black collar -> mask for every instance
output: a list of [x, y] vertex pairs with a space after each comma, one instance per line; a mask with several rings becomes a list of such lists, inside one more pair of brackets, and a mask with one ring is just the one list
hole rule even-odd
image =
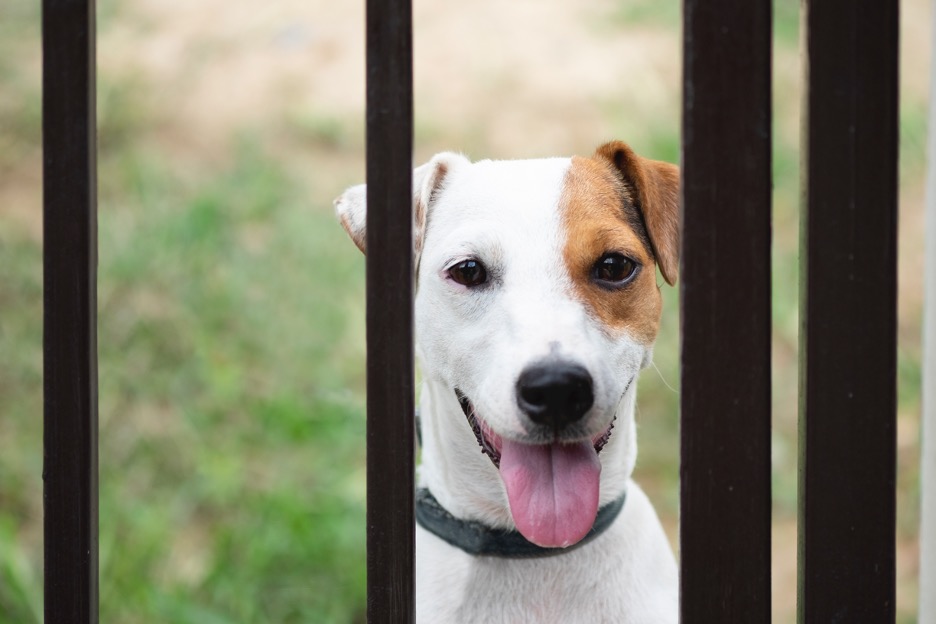
[[448, 543], [461, 549], [470, 555], [493, 556], [507, 558], [533, 558], [551, 556], [568, 552], [590, 541], [599, 535], [612, 524], [623, 507], [626, 496], [626, 490], [621, 496], [598, 510], [594, 525], [584, 538], [575, 544], [566, 548], [556, 547], [541, 547], [530, 542], [517, 531], [492, 528], [476, 521], [465, 520], [454, 517], [443, 507], [427, 489], [423, 488], [416, 491], [416, 506], [415, 513], [418, 524]]

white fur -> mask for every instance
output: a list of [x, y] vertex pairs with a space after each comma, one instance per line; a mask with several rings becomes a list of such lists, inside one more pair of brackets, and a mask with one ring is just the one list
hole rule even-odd
[[[491, 428], [503, 437], [522, 441], [526, 435], [515, 394], [516, 380], [526, 365], [556, 355], [586, 367], [594, 380], [594, 404], [582, 420], [583, 436], [600, 435], [617, 416], [612, 437], [601, 453], [600, 505], [612, 501], [627, 487], [626, 506], [611, 527], [590, 543], [557, 556], [532, 560], [472, 557], [417, 526], [417, 620], [422, 623], [591, 623], [600, 622], [657, 624], [677, 622], [677, 573], [675, 561], [656, 514], [643, 492], [630, 479], [636, 458], [635, 400], [637, 374], [650, 361], [651, 349], [624, 331], [604, 327], [572, 294], [572, 282], [561, 257], [565, 239], [559, 206], [569, 159], [470, 162], [462, 156], [441, 153], [414, 172], [414, 201], [428, 207], [428, 218], [418, 223], [416, 237], [422, 239], [415, 310], [417, 349], [424, 380], [421, 396], [422, 458], [419, 479], [453, 515], [497, 527], [514, 528], [502, 479], [488, 457], [483, 455], [453, 392], [456, 386], [465, 393]], [[353, 237], [363, 237], [366, 190], [358, 185], [336, 201], [336, 208]], [[480, 259], [488, 268], [489, 282], [484, 288], [469, 289], [446, 278], [448, 269], [468, 257]], [[425, 183], [441, 165], [446, 170], [441, 186], [433, 191]]]

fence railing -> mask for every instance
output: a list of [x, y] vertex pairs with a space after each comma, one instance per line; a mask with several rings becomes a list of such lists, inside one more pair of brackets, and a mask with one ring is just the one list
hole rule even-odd
[[42, 18], [43, 48], [43, 91], [44, 299], [44, 517], [45, 623], [56, 624], [97, 621], [98, 603], [97, 352], [97, 288], [95, 49], [95, 4], [93, 0], [44, 0]]
[[740, 3], [723, 0], [685, 0], [684, 5], [682, 201], [681, 304], [681, 437], [680, 500], [681, 618], [683, 622], [769, 622], [771, 610], [770, 571], [771, 474], [770, 467], [771, 397], [771, 1], [756, 0]]
[[415, 571], [414, 467], [415, 455], [413, 343], [412, 160], [413, 126], [411, 0], [368, 0], [367, 5], [367, 261], [367, 480], [368, 622], [413, 622], [415, 607], [413, 583]]
[[799, 620], [814, 622], [850, 621], [893, 622], [895, 617], [896, 331], [898, 112], [898, 1], [867, 3], [833, 0], [806, 3], [806, 96], [802, 174], [804, 203], [801, 250], [799, 569]]
[[[894, 621], [897, 113], [897, 0], [857, 4], [851, 0], [805, 1], [808, 81], [804, 130], [804, 191], [801, 360], [800, 622]], [[684, 1], [684, 44], [681, 468], [681, 617], [683, 622], [770, 622], [770, 388], [771, 2]], [[45, 503], [45, 622], [97, 622], [97, 441], [95, 67], [94, 0], [43, 0]], [[414, 617], [412, 262], [411, 224], [412, 82], [411, 9], [409, 0], [368, 0], [368, 243], [368, 615], [372, 622], [411, 622]]]

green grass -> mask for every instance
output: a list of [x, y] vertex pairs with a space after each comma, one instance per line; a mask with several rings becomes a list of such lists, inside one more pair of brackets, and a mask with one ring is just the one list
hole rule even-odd
[[[230, 165], [195, 186], [153, 161], [130, 151], [110, 171], [100, 210], [100, 269], [101, 611], [104, 622], [344, 622], [360, 620], [364, 596], [363, 419], [360, 392], [363, 347], [352, 300], [362, 288], [363, 266], [328, 210], [308, 206], [299, 189], [257, 145], [243, 143]], [[39, 247], [2, 229], [0, 261], [16, 279], [0, 281], [0, 306], [18, 311], [4, 316], [0, 344], [9, 365], [0, 374], [5, 417], [0, 423], [0, 453], [4, 459], [0, 543], [4, 554], [0, 575], [0, 622], [38, 622], [38, 542], [16, 538], [19, 532], [33, 533], [39, 520], [41, 407]]]
[[131, 195], [102, 201], [101, 256], [101, 440], [117, 444], [102, 449], [102, 613], [111, 621], [142, 621], [140, 607], [164, 621], [344, 622], [359, 618], [363, 595], [363, 416], [359, 390], [361, 346], [345, 294], [361, 288], [362, 261], [351, 253], [329, 211], [309, 209], [281, 168], [256, 145], [243, 143], [230, 167], [196, 188], [142, 157], [131, 156], [122, 173]]
[[26, 242], [9, 228], [0, 228], [0, 266], [4, 266], [5, 276], [0, 282], [0, 308], [4, 313], [0, 318], [0, 351], [5, 359], [0, 371], [0, 471], [0, 604], [0, 623], [37, 622], [42, 610], [39, 540], [41, 536], [41, 406], [42, 367], [41, 360], [41, 255], [37, 245]]

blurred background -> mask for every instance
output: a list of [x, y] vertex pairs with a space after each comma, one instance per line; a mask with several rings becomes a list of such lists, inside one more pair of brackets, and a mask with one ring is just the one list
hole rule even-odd
[[[318, 0], [98, 0], [100, 243], [100, 540], [102, 621], [127, 623], [364, 622], [364, 259], [333, 219], [331, 199], [364, 177], [364, 4]], [[652, 158], [678, 161], [680, 114], [679, 0], [478, 1], [415, 0], [416, 162], [440, 150], [461, 150], [476, 159], [588, 154], [606, 139], [620, 138]], [[0, 4], [0, 575], [0, 623], [41, 622], [41, 93], [38, 1], [4, 0]], [[774, 284], [774, 605], [777, 622], [793, 622], [795, 610], [798, 173], [800, 78], [798, 0], [775, 0]], [[898, 622], [914, 622], [916, 603], [924, 164], [931, 20], [929, 1], [902, 1], [898, 569]], [[656, 362], [641, 378], [638, 419], [641, 449], [637, 472], [675, 544], [678, 495], [678, 305], [676, 289], [664, 288], [665, 309]]]

